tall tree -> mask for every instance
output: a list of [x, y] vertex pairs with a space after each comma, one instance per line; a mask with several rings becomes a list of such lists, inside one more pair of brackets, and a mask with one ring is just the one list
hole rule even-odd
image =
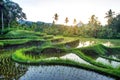
[[108, 25], [111, 24], [111, 23], [113, 19], [114, 14], [115, 16], [115, 12], [110, 9], [106, 14], [105, 18], [109, 19], [107, 21]]
[[0, 13], [1, 19], [0, 19], [2, 26], [2, 32], [4, 29], [4, 23], [5, 25], [6, 26], [10, 26], [10, 24], [12, 21], [16, 21], [22, 19], [26, 19], [26, 16], [24, 12], [22, 12], [22, 8], [16, 3], [10, 0], [3, 0], [1, 1], [0, 2]]
[[65, 23], [67, 24], [69, 21], [68, 17], [65, 18]]
[[54, 19], [52, 23], [53, 23], [54, 26], [55, 23]]
[[58, 17], [59, 17], [57, 13], [55, 13], [53, 19], [54, 17], [54, 24], [56, 20], [56, 23], [58, 21]]
[[114, 20], [112, 20], [110, 25], [109, 26], [114, 30], [119, 33], [120, 33], [120, 14], [119, 14], [114, 18], [112, 19]]
[[93, 14], [90, 18], [90, 19], [88, 24], [92, 26], [99, 26], [100, 25], [100, 21], [98, 21], [98, 18], [94, 15]]
[[74, 25], [78, 22], [77, 21], [74, 17], [73, 23]]
[[22, 9], [17, 3], [7, 0], [6, 4], [6, 8], [8, 12], [6, 13], [8, 13], [7, 18], [8, 24], [9, 24], [13, 21], [14, 21], [22, 19], [26, 19], [26, 16], [24, 12], [22, 12]]
[[92, 15], [89, 21], [89, 24], [88, 25], [93, 27], [93, 37], [97, 37], [97, 33], [99, 29], [100, 23], [98, 20], [98, 18], [94, 15]]
[[0, 0], [0, 11], [1, 15], [0, 13], [1, 17], [1, 26], [2, 28], [1, 35], [4, 29], [4, 17], [3, 19], [4, 15], [3, 12], [5, 8], [4, 5], [4, 1], [2, 0]]

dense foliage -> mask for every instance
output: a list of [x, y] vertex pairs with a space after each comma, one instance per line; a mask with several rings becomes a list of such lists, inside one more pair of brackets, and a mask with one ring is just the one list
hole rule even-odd
[[58, 16], [57, 12], [54, 16], [54, 20], [53, 23], [36, 22], [30, 22], [20, 25], [20, 27], [24, 28], [22, 29], [30, 30], [38, 32], [46, 33], [52, 35], [56, 35], [71, 36], [87, 37], [102, 38], [120, 38], [120, 15], [116, 15], [116, 17], [112, 16], [114, 15], [114, 11], [113, 13], [111, 9], [106, 13], [105, 19], [106, 18], [108, 19], [107, 23], [108, 21], [108, 24], [103, 26], [95, 15], [93, 15], [91, 16], [89, 22], [88, 20], [88, 24], [82, 24], [81, 22], [80, 27], [78, 24], [74, 24], [78, 21], [74, 20], [73, 19], [73, 24], [75, 25], [69, 26], [67, 25], [68, 21], [69, 21], [67, 16], [65, 19], [65, 23], [66, 23], [65, 25], [61, 25], [55, 24], [55, 21], [58, 21]]
[[2, 27], [0, 29], [3, 31], [5, 27], [9, 27], [10, 29], [10, 25], [13, 26], [12, 23], [15, 23], [17, 20], [22, 19], [26, 19], [26, 16], [24, 12], [22, 12], [22, 8], [19, 6], [20, 5], [10, 0], [1, 0], [0, 3], [0, 25], [1, 23], [0, 27]]
[[[95, 15], [93, 15], [91, 16], [89, 22], [88, 20], [88, 24], [84, 24], [80, 23], [80, 27], [76, 22], [77, 22], [75, 18], [73, 21], [73, 24], [75, 25], [69, 26], [67, 24], [69, 21], [68, 17], [65, 18], [65, 21], [66, 25], [59, 25], [56, 23], [59, 19], [59, 17], [57, 13], [54, 14], [53, 19], [54, 17], [53, 23], [49, 23], [35, 22], [27, 22], [27, 21], [22, 24], [21, 23], [16, 25], [14, 22], [18, 21], [16, 20], [21, 20], [26, 19], [26, 17], [25, 13], [22, 12], [22, 8], [16, 3], [9, 0], [3, 0], [1, 1], [0, 2], [0, 24], [1, 24], [0, 26], [2, 31], [1, 32], [5, 31], [4, 32], [8, 31], [5, 29], [4, 31], [4, 25], [6, 29], [6, 27], [10, 27], [10, 23], [12, 27], [15, 26], [16, 26], [23, 29], [28, 30], [29, 30], [45, 33], [55, 35], [72, 36], [86, 37], [103, 38], [120, 38], [120, 14], [119, 14], [114, 17], [115, 13], [116, 12], [114, 12], [110, 9], [111, 10], [107, 11], [105, 18], [109, 19], [107, 20], [108, 24], [103, 26]], [[12, 24], [13, 23], [15, 24]]]

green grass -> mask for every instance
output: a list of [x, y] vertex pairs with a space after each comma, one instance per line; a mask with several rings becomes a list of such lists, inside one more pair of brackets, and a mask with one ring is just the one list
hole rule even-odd
[[[15, 45], [24, 44], [28, 42], [37, 41], [45, 41], [46, 39], [53, 38], [53, 36], [51, 35], [47, 35], [43, 33], [30, 31], [22, 30], [15, 30], [13, 31], [14, 30], [10, 31], [7, 33], [1, 36], [0, 35], [1, 38], [0, 43], [0, 47], [10, 45]], [[49, 42], [51, 41], [46, 40]]]
[[45, 35], [42, 33], [35, 32], [31, 31], [21, 30], [13, 30], [15, 31], [11, 31], [4, 35], [5, 38], [37, 38]]
[[4, 45], [3, 42], [0, 42], [0, 47], [2, 47]]
[[3, 46], [12, 45], [10, 46], [14, 45], [18, 45], [23, 44], [34, 41], [42, 42], [46, 41], [42, 39], [11, 39], [9, 40], [0, 40], [0, 44], [1, 48]]

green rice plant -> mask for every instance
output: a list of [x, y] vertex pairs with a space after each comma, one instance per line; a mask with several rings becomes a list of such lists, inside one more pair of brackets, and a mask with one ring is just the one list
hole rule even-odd
[[120, 59], [116, 59], [105, 56], [101, 55], [100, 57], [113, 61], [120, 62]]
[[39, 64], [43, 65], [41, 64], [46, 65], [58, 65], [71, 66], [79, 68], [82, 68], [88, 70], [94, 71], [105, 75], [113, 77], [117, 79], [120, 78], [120, 74], [119, 76], [120, 72], [119, 73], [118, 69], [109, 69], [95, 66], [91, 65], [84, 64], [80, 63], [70, 60], [66, 60], [60, 59], [61, 58], [46, 60], [48, 59], [40, 59], [33, 61], [35, 60], [30, 61], [26, 61], [28, 62], [24, 61], [18, 60], [18, 58], [15, 59], [19, 62], [31, 64]]
[[9, 47], [12, 46], [10, 47], [15, 46], [24, 46], [22, 47], [35, 45], [37, 46], [41, 46], [43, 42], [44, 44], [45, 40], [41, 39], [12, 39], [10, 40], [0, 40], [1, 44], [2, 43], [4, 44], [2, 45], [5, 49], [8, 45]]
[[[70, 47], [72, 48], [68, 48], [65, 46], [70, 44], [71, 46], [77, 43], [79, 43], [79, 39], [75, 38], [67, 38], [60, 42], [61, 43], [52, 44], [51, 40], [55, 40], [54, 39], [52, 36], [51, 39], [50, 39], [49, 35], [48, 38], [44, 38], [42, 35], [41, 39], [27, 39], [29, 38], [24, 39], [20, 39], [4, 40], [0, 40], [0, 44], [1, 46], [6, 45], [11, 45], [9, 46], [16, 44], [23, 44], [23, 45], [27, 43], [27, 42], [38, 41], [44, 41], [42, 42], [44, 43], [39, 46], [36, 45], [36, 44], [32, 47], [26, 48], [25, 47], [22, 49], [16, 50], [12, 55], [12, 59], [17, 62], [28, 64], [36, 64], [59, 65], [63, 65], [72, 66], [80, 68], [84, 68], [85, 69], [90, 70], [103, 74], [114, 77], [120, 78], [120, 68], [113, 68], [112, 66], [103, 64], [99, 62], [97, 62], [92, 58], [86, 55], [87, 54], [92, 53], [98, 56], [101, 56], [107, 59], [115, 61], [116, 59], [109, 58], [106, 54], [109, 54], [109, 52], [119, 54], [120, 48], [120, 47], [107, 47], [100, 44], [96, 44], [91, 46], [80, 48]], [[65, 60], [61, 59], [58, 57], [54, 59], [46, 59], [50, 56], [51, 57], [55, 57], [54, 52], [50, 51], [52, 50], [55, 51], [64, 50], [62, 51], [66, 53], [65, 54], [73, 53], [77, 55], [84, 60], [91, 64], [92, 65], [88, 65], [76, 62], [72, 60]], [[32, 52], [34, 53], [38, 53], [38, 55], [32, 55], [31, 56]], [[35, 33], [34, 35], [38, 37], [39, 33]], [[41, 53], [46, 53], [50, 55], [48, 56], [45, 54], [43, 54]], [[26, 54], [27, 52], [31, 54]], [[15, 35], [19, 35], [17, 34], [15, 33]], [[62, 54], [61, 51], [60, 53]], [[67, 40], [69, 41], [66, 41]], [[50, 53], [52, 54], [49, 54]], [[118, 60], [119, 62], [119, 59]]]
[[46, 34], [43, 33], [30, 31], [24, 30], [12, 30], [14, 31], [10, 31], [4, 35], [3, 34], [3, 38], [8, 38], [13, 39], [11, 38], [15, 39], [26, 38], [35, 39], [36, 37], [36, 39], [44, 36]]
[[110, 55], [116, 55], [114, 54], [120, 55], [120, 47], [119, 46], [117, 47], [106, 47], [100, 44], [95, 45], [91, 46], [90, 46], [77, 49], [75, 50], [80, 50], [81, 51], [85, 54], [88, 55], [88, 54], [92, 56], [97, 55], [99, 58], [99, 56], [107, 59], [119, 62], [120, 60], [118, 59], [114, 59], [107, 56]]
[[3, 42], [0, 42], [0, 47], [2, 47], [4, 45]]
[[44, 38], [42, 39], [51, 39], [55, 37], [52, 35], [46, 35], [42, 37]]
[[93, 59], [89, 57], [84, 55], [84, 53], [83, 53], [78, 50], [72, 50], [72, 52], [79, 56], [79, 57], [93, 65], [100, 67], [111, 69], [113, 69], [113, 67], [112, 66], [103, 64], [99, 62], [97, 62]]

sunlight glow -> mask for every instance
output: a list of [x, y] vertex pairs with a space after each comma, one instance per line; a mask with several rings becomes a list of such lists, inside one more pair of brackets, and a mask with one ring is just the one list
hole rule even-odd
[[68, 25], [72, 25], [73, 23], [73, 19], [76, 18], [78, 23], [79, 22], [82, 21], [84, 23], [88, 23], [88, 21], [91, 15], [95, 14], [98, 18], [99, 22], [100, 20], [102, 24], [105, 24], [106, 23], [105, 14], [109, 9], [111, 9], [117, 13], [119, 12], [119, 9], [120, 5], [119, 7], [120, 0], [34, 0], [36, 1], [32, 0], [13, 0], [13, 1], [18, 3], [23, 9], [23, 10], [27, 15], [27, 19], [33, 21], [42, 21], [51, 23], [53, 22], [53, 18], [52, 18], [56, 12], [57, 14], [58, 12], [59, 18], [59, 19], [57, 23], [64, 24], [65, 20], [65, 17], [68, 17], [69, 18], [69, 22]]

